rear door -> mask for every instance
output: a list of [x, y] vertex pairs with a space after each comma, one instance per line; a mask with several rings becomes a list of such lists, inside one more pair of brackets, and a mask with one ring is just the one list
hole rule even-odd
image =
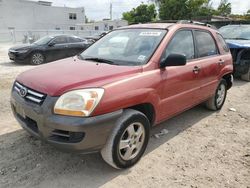
[[187, 64], [184, 66], [179, 66], [173, 67], [169, 66], [161, 71], [162, 81], [161, 85], [162, 85], [160, 112], [161, 120], [167, 118], [187, 109], [191, 107], [199, 102], [200, 88], [201, 87], [199, 77], [200, 62], [195, 60], [195, 46], [192, 29], [183, 29], [176, 32], [172, 38], [170, 42], [166, 48], [164, 53], [162, 59], [173, 53], [182, 54], [186, 55], [187, 59]]
[[194, 35], [196, 43], [197, 57], [197, 62], [199, 62], [200, 66], [200, 71], [196, 74], [200, 77], [199, 78], [201, 85], [201, 89], [199, 97], [202, 101], [214, 94], [218, 84], [218, 76], [220, 72], [220, 71], [224, 66], [224, 61], [223, 57], [219, 54], [219, 50], [217, 46], [216, 42], [213, 36], [209, 31], [203, 30], [194, 30]]
[[82, 52], [86, 47], [86, 43], [85, 45], [84, 40], [77, 37], [69, 37], [68, 50], [68, 55], [70, 56], [74, 56]]

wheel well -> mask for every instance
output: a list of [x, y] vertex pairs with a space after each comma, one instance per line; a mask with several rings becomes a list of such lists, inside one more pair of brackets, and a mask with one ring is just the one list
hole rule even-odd
[[223, 79], [225, 79], [227, 83], [227, 89], [230, 89], [231, 88], [233, 84], [231, 79], [232, 75], [233, 74], [227, 74], [223, 76]]
[[155, 110], [152, 104], [148, 103], [142, 103], [144, 104], [139, 104], [134, 106], [128, 107], [131, 109], [132, 109], [142, 112], [144, 114], [145, 114], [149, 121], [151, 125], [153, 125], [155, 120]]

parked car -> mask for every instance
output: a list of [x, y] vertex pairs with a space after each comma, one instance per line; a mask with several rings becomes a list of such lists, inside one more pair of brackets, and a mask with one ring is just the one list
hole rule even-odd
[[74, 59], [70, 58], [53, 63], [41, 66], [23, 73], [18, 76], [14, 84], [11, 96], [11, 104], [14, 115], [23, 128], [32, 135], [53, 145], [58, 148], [79, 153], [100, 151], [104, 160], [113, 167], [122, 169], [130, 167], [139, 161], [145, 151], [150, 135], [150, 128], [184, 111], [204, 102], [209, 110], [220, 110], [225, 102], [227, 91], [232, 85], [233, 64], [230, 52], [224, 48], [225, 43], [218, 31], [208, 27], [191, 24], [161, 24], [140, 24], [117, 29], [111, 32], [99, 40]]
[[69, 57], [74, 56], [80, 53], [86, 49], [86, 48], [92, 44], [92, 42], [90, 42], [86, 39], [83, 39], [76, 36], [66, 35], [55, 35], [51, 36], [48, 36], [44, 37], [37, 41], [31, 44], [27, 44], [14, 47], [10, 48], [8, 53], [10, 60], [23, 63], [27, 62], [34, 65], [39, 65], [44, 63], [53, 61]]
[[106, 31], [108, 32], [104, 32], [98, 35], [94, 35], [85, 37], [85, 38], [93, 43], [97, 41], [98, 40], [103, 37], [111, 31]]
[[[232, 54], [233, 58], [235, 72], [235, 76], [240, 77], [241, 77], [241, 79], [246, 81], [250, 81], [250, 25], [228, 25], [219, 29], [222, 35], [224, 36]], [[224, 45], [224, 48], [227, 49], [227, 45]]]

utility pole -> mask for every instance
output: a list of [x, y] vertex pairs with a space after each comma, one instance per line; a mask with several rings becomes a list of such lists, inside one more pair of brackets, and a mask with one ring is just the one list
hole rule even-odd
[[112, 20], [112, 2], [110, 2], [110, 20]]

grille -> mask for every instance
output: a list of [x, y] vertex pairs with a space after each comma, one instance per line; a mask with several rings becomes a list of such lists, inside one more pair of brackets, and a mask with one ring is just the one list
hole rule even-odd
[[68, 131], [60, 130], [55, 129], [55, 130], [51, 132], [51, 135], [49, 139], [54, 141], [66, 143], [77, 143], [83, 140], [83, 139], [85, 135], [85, 133], [81, 132], [72, 132]]
[[42, 104], [46, 97], [46, 95], [42, 93], [36, 91], [26, 87], [23, 85], [17, 82], [15, 82], [14, 85], [14, 90], [22, 97], [27, 100], [40, 105]]

